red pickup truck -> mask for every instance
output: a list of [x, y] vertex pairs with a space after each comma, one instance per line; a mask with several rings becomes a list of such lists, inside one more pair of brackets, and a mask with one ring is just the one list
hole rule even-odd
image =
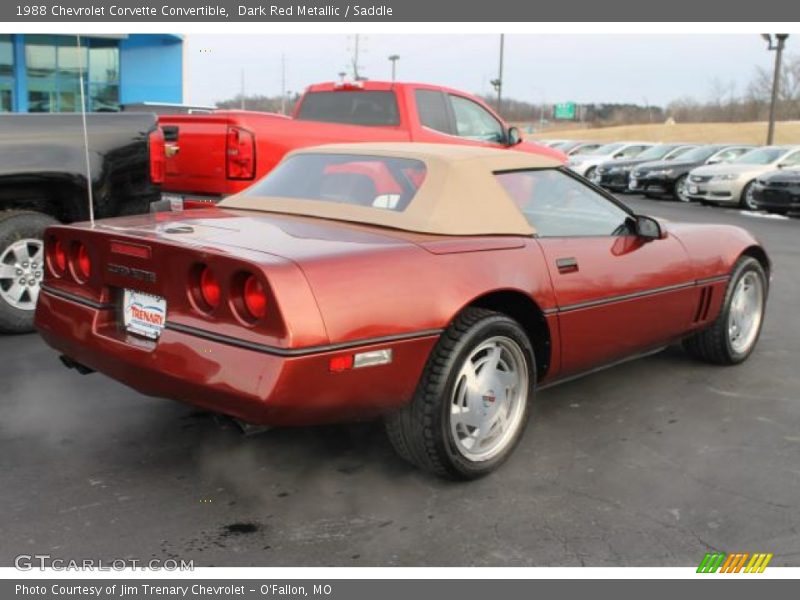
[[509, 126], [480, 99], [460, 91], [427, 84], [368, 81], [353, 83], [323, 83], [310, 86], [299, 101], [292, 117], [269, 113], [231, 110], [221, 110], [206, 114], [163, 115], [158, 118], [165, 137], [166, 171], [163, 191], [190, 199], [215, 200], [241, 190], [270, 171], [290, 150], [319, 144], [346, 142], [399, 141], [485, 145], [510, 148], [564, 159], [564, 155], [556, 150], [522, 140], [517, 128]]

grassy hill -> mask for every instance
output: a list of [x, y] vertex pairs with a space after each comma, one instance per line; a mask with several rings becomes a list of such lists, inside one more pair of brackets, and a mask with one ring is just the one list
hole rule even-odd
[[[648, 124], [586, 129], [573, 128], [567, 129], [554, 129], [527, 136], [535, 138], [613, 141], [622, 140], [635, 140], [665, 142], [743, 143], [762, 144], [766, 141], [767, 122], [747, 122], [745, 123], [689, 123], [667, 124]], [[775, 144], [800, 144], [800, 121], [786, 121], [775, 123]]]

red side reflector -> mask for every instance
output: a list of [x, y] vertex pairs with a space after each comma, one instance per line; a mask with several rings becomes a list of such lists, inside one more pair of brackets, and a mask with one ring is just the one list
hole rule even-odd
[[120, 254], [143, 259], [147, 259], [151, 258], [151, 251], [150, 247], [122, 242], [118, 242], [112, 241], [110, 245], [110, 249], [112, 253]]
[[150, 178], [152, 183], [157, 184], [161, 184], [164, 182], [166, 170], [166, 160], [165, 141], [163, 132], [160, 127], [155, 129], [148, 134], [150, 161]]
[[342, 356], [337, 356], [330, 359], [329, 364], [329, 370], [332, 372], [340, 372], [346, 370], [352, 369], [354, 362], [354, 355], [344, 355]]

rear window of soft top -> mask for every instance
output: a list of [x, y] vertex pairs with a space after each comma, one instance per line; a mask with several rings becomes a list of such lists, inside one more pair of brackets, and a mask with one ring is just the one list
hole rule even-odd
[[292, 156], [281, 163], [264, 178], [243, 193], [250, 196], [268, 196], [332, 202], [396, 211], [404, 211], [426, 178], [426, 166], [422, 161], [404, 158], [348, 154], [304, 153]]

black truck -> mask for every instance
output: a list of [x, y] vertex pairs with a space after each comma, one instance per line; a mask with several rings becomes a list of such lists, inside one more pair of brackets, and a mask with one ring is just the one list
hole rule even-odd
[[[90, 219], [86, 152], [81, 114], [9, 114], [0, 116], [0, 333], [22, 333], [32, 330], [33, 317], [45, 260], [42, 237], [46, 227], [57, 222], [72, 222]], [[86, 115], [88, 138], [89, 170], [92, 182], [94, 218], [100, 218], [149, 212], [151, 203], [160, 199], [159, 183], [163, 178], [164, 169], [163, 140], [154, 114], [146, 113], [92, 113]]]

